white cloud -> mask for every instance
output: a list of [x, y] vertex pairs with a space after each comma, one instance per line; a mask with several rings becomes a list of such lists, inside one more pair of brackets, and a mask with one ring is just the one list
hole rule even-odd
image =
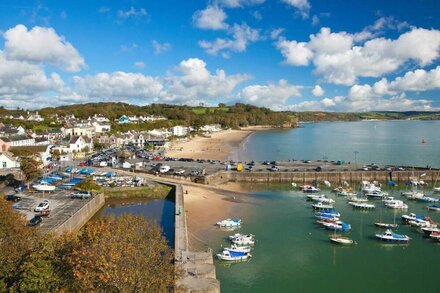
[[257, 5], [261, 4], [265, 2], [265, 0], [218, 0], [214, 1], [216, 4], [229, 8], [235, 8], [247, 6]]
[[311, 60], [315, 67], [315, 73], [323, 76], [326, 81], [337, 84], [348, 85], [354, 84], [358, 77], [378, 77], [393, 72], [409, 61], [417, 62], [421, 66], [429, 65], [440, 56], [440, 31], [433, 29], [413, 28], [409, 31], [402, 34], [396, 39], [375, 38], [367, 41], [362, 45], [354, 45], [355, 35], [345, 32], [334, 33], [328, 28], [322, 28], [318, 34], [310, 36], [310, 42], [302, 42], [281, 40], [277, 43], [277, 47], [285, 58], [285, 62], [290, 65], [299, 66], [308, 65]]
[[196, 11], [193, 16], [193, 21], [195, 26], [201, 29], [214, 30], [223, 30], [228, 28], [228, 26], [225, 22], [227, 15], [222, 9], [217, 6], [209, 6], [202, 10]]
[[250, 14], [257, 20], [262, 20], [263, 18], [263, 17], [259, 11], [254, 11]]
[[139, 73], [135, 73], [116, 71], [118, 72], [106, 73], [99, 73], [95, 75], [88, 75], [85, 77], [76, 76], [73, 78], [74, 82], [74, 90], [79, 94], [91, 98], [98, 98], [104, 100], [111, 100], [124, 98], [131, 99], [149, 99], [157, 97], [161, 91], [163, 87], [158, 78], [147, 76]]
[[308, 0], [281, 0], [285, 3], [296, 8], [300, 13], [303, 18], [308, 18], [311, 6]]
[[228, 34], [232, 35], [232, 38], [227, 39], [223, 38], [217, 38], [214, 42], [204, 41], [199, 41], [199, 46], [204, 49], [206, 53], [213, 55], [220, 55], [225, 58], [229, 57], [231, 52], [241, 52], [245, 51], [249, 43], [255, 42], [260, 39], [259, 30], [254, 29], [250, 28], [247, 24], [244, 23], [240, 25], [236, 24], [228, 29]]
[[289, 41], [282, 39], [277, 42], [276, 46], [281, 52], [285, 59], [285, 63], [289, 65], [298, 66], [304, 66], [308, 65], [310, 61], [313, 57], [313, 51], [307, 47], [307, 43], [303, 42]]
[[276, 28], [278, 29], [273, 29], [270, 33], [270, 38], [274, 40], [279, 38], [282, 33], [283, 33], [285, 29], [283, 28]]
[[274, 109], [283, 108], [286, 104], [289, 98], [296, 97], [301, 95], [299, 87], [294, 85], [289, 84], [286, 80], [281, 80], [277, 83], [270, 83], [267, 85], [251, 85], [246, 87], [242, 90], [240, 94], [240, 98], [246, 102], [251, 104], [269, 107]]
[[139, 68], [143, 68], [145, 67], [145, 63], [142, 61], [137, 61], [134, 63], [134, 67]]
[[325, 92], [321, 86], [320, 85], [316, 85], [312, 90], [312, 94], [317, 97], [323, 96], [325, 93]]
[[313, 15], [312, 20], [312, 26], [315, 26], [319, 24], [320, 22], [320, 20], [318, 16], [317, 15]]
[[203, 60], [196, 58], [189, 58], [191, 59], [184, 60], [180, 63], [176, 73], [171, 73], [165, 78], [166, 88], [161, 94], [162, 100], [166, 102], [188, 102], [196, 100], [201, 101], [205, 101], [210, 99], [223, 98], [228, 98], [237, 85], [251, 78], [247, 75], [239, 74], [229, 76], [222, 70], [218, 70], [213, 74], [206, 68], [206, 64]]
[[147, 12], [145, 8], [139, 8], [138, 10], [132, 6], [127, 10], [126, 11], [122, 10], [118, 10], [117, 14], [119, 18], [125, 19], [131, 17], [143, 17], [147, 15]]
[[153, 39], [152, 44], [154, 50], [154, 54], [157, 55], [164, 53], [170, 50], [171, 48], [171, 44], [169, 43], [161, 43]]
[[6, 31], [3, 35], [5, 39], [5, 47], [4, 52], [8, 59], [23, 61], [34, 63], [48, 63], [70, 72], [75, 72], [80, 70], [86, 66], [84, 59], [74, 47], [61, 36], [58, 35], [53, 28], [48, 28], [36, 26], [29, 30], [23, 25], [20, 24]]

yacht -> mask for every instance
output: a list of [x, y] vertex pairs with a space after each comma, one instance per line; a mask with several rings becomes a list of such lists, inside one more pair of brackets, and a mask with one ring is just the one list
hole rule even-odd
[[221, 227], [227, 227], [225, 228], [235, 227], [239, 227], [241, 224], [241, 219], [227, 219], [217, 222], [217, 225]]
[[32, 185], [32, 189], [33, 188], [39, 191], [46, 191], [50, 192], [54, 191], [56, 187], [46, 182], [40, 182], [40, 183]]
[[387, 208], [398, 209], [408, 209], [408, 205], [406, 204], [402, 201], [398, 200], [393, 200], [395, 201], [390, 201], [385, 203], [385, 205]]
[[330, 237], [330, 241], [334, 243], [345, 245], [350, 245], [354, 243], [355, 242], [351, 239], [347, 237], [344, 237], [340, 235], [335, 235]]
[[364, 209], [374, 209], [375, 207], [375, 205], [373, 204], [371, 204], [363, 202], [351, 202], [347, 203], [349, 204], [355, 208]]
[[313, 208], [319, 210], [329, 210], [333, 209], [333, 205], [329, 204], [325, 204], [321, 202], [316, 202], [318, 203], [312, 204], [312, 206]]
[[384, 233], [376, 234], [376, 238], [380, 239], [379, 240], [391, 242], [400, 243], [407, 243], [411, 240], [410, 239], [407, 235], [403, 235], [391, 232], [393, 231], [389, 229], [387, 229]]

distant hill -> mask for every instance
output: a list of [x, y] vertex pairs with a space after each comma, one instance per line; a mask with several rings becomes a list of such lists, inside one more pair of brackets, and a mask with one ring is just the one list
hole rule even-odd
[[308, 122], [331, 121], [349, 121], [372, 120], [440, 120], [440, 112], [410, 111], [401, 112], [389, 111], [358, 112], [345, 113], [335, 112], [306, 111], [304, 112], [290, 112], [288, 113], [296, 117], [299, 121]]

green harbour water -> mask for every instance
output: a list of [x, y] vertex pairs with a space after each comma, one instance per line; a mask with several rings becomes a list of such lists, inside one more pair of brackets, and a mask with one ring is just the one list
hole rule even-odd
[[[336, 200], [335, 207], [341, 214], [341, 219], [352, 226], [351, 232], [343, 233], [358, 243], [352, 246], [339, 246], [330, 242], [329, 237], [334, 233], [319, 226], [315, 221], [310, 201], [306, 201], [305, 196], [301, 191], [294, 190], [288, 185], [256, 185], [260, 190], [251, 192], [247, 203], [240, 204], [235, 210], [236, 216], [242, 218], [244, 224], [238, 232], [255, 234], [257, 241], [250, 261], [230, 264], [215, 260], [217, 275], [221, 283], [221, 292], [403, 292], [438, 292], [438, 277], [440, 266], [440, 243], [427, 238], [415, 228], [401, 225], [395, 232], [408, 235], [413, 239], [408, 245], [383, 243], [375, 238], [375, 233], [385, 231], [373, 225], [378, 221], [401, 224], [401, 214], [412, 212], [432, 217], [435, 221], [440, 221], [440, 214], [426, 210], [428, 204], [409, 201], [409, 211], [397, 211], [386, 208], [380, 200], [374, 200], [377, 210], [363, 211], [349, 207], [345, 198], [337, 196], [329, 190], [323, 192]], [[227, 236], [236, 233], [218, 229], [209, 236], [209, 245], [217, 252], [221, 252], [221, 247], [229, 244]], [[391, 196], [401, 199], [400, 190], [387, 190]]]
[[[426, 210], [429, 204], [412, 201], [406, 201], [409, 206], [408, 211], [398, 211], [386, 208], [380, 200], [369, 200], [376, 204], [376, 210], [362, 211], [351, 207], [343, 197], [338, 197], [328, 189], [322, 192], [336, 200], [335, 207], [344, 222], [351, 224], [352, 230], [348, 233], [344, 233], [358, 244], [351, 246], [339, 246], [331, 243], [328, 237], [334, 233], [319, 226], [313, 216], [312, 203], [305, 200], [305, 194], [287, 184], [257, 184], [247, 186], [250, 192], [244, 203], [238, 204], [233, 213], [235, 218], [241, 218], [245, 224], [236, 232], [256, 234], [257, 242], [250, 261], [230, 264], [215, 260], [217, 275], [221, 283], [221, 292], [439, 292], [440, 243], [427, 238], [415, 228], [401, 225], [401, 215], [413, 212], [431, 217], [436, 221], [440, 221], [440, 213]], [[319, 159], [355, 161], [355, 151], [358, 164], [366, 163], [389, 164], [401, 166], [428, 166], [440, 167], [440, 121], [365, 121], [361, 122], [331, 122], [303, 124], [303, 128], [255, 132], [233, 155], [234, 159], [245, 161], [256, 160]], [[400, 224], [395, 232], [409, 236], [413, 239], [408, 245], [383, 243], [375, 238], [375, 233], [385, 231], [373, 225], [379, 221]], [[228, 243], [227, 236], [236, 233], [219, 230], [210, 231], [207, 244], [218, 254]], [[397, 199], [406, 199], [399, 194], [408, 187], [401, 185], [394, 189], [383, 188]], [[428, 186], [425, 193], [432, 193], [432, 186]]]

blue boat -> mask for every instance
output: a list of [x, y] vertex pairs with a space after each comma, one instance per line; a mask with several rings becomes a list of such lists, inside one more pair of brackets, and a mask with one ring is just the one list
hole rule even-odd
[[225, 249], [221, 254], [217, 254], [217, 258], [221, 259], [219, 260], [232, 261], [240, 261], [248, 259], [250, 256], [251, 258], [251, 254], [247, 252], [237, 251], [236, 251]]
[[334, 223], [328, 222], [330, 223], [322, 223], [322, 224], [326, 229], [339, 232], [349, 232], [351, 229], [351, 225], [343, 222], [339, 224], [340, 223]]
[[436, 204], [428, 206], [428, 210], [435, 211], [440, 211], [440, 205], [434, 205]]
[[321, 212], [315, 214], [317, 215], [326, 217], [324, 216], [330, 216], [339, 217], [341, 216], [340, 213], [337, 212], [333, 210], [329, 212]]
[[71, 186], [75, 185], [84, 180], [83, 178], [77, 178], [75, 177], [73, 178], [68, 182], [63, 185], [69, 186]]
[[55, 180], [55, 179], [50, 178], [48, 177], [49, 178], [44, 178], [39, 182], [42, 183], [46, 183], [50, 184], [56, 181]]
[[410, 241], [410, 237], [409, 237], [406, 235], [405, 235], [394, 233], [389, 229], [387, 229], [384, 233], [378, 234], [376, 234], [376, 238], [383, 241], [398, 243], [407, 243]]
[[320, 220], [339, 220], [339, 216], [333, 214], [325, 213], [317, 213], [316, 215], [315, 213], [315, 218], [316, 218]]
[[67, 167], [65, 171], [65, 172], [70, 173], [72, 173], [73, 169], [73, 167]]

